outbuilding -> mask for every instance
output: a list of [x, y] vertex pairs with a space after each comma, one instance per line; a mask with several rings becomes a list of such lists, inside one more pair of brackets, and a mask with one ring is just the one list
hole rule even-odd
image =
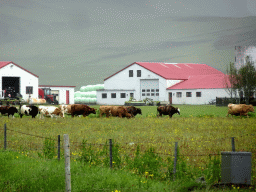
[[97, 90], [97, 104], [122, 105], [132, 97], [139, 101], [148, 98], [152, 99], [155, 101], [163, 101], [168, 102], [171, 104], [208, 104], [212, 99], [216, 99], [216, 97], [227, 97], [229, 96], [226, 90], [231, 84], [227, 84], [227, 79], [225, 74], [218, 70], [205, 64], [181, 63], [164, 63], [142, 62], [134, 62], [123, 69], [104, 79], [104, 90]]
[[38, 97], [38, 81], [39, 76], [38, 76], [24, 68], [15, 63], [11, 61], [0, 61], [0, 98], [8, 97], [13, 98], [17, 97], [19, 93], [20, 94], [22, 95], [23, 99], [27, 100], [29, 96], [36, 98]]

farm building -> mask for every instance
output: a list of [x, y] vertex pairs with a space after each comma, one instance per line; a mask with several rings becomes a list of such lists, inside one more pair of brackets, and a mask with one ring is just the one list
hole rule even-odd
[[31, 95], [31, 97], [37, 98], [38, 96], [38, 85], [39, 77], [33, 73], [27, 70], [11, 61], [0, 61], [0, 98], [6, 97], [8, 96], [13, 98], [17, 96], [17, 94], [21, 94], [23, 98], [24, 99], [28, 99], [29, 95]]
[[139, 62], [135, 62], [122, 69], [104, 80], [104, 89], [98, 90], [97, 93], [97, 104], [122, 105], [132, 97], [139, 101], [149, 97], [155, 101], [165, 101], [171, 104], [208, 104], [209, 102], [217, 97], [229, 97], [229, 96], [226, 90], [227, 84], [227, 79], [224, 73], [216, 69], [205, 64], [181, 63], [161, 63]]
[[50, 88], [51, 92], [51, 95], [54, 95], [56, 100], [57, 100], [59, 104], [74, 104], [74, 92], [75, 86], [62, 86], [46, 85], [39, 85], [39, 88], [42, 89], [46, 88]]

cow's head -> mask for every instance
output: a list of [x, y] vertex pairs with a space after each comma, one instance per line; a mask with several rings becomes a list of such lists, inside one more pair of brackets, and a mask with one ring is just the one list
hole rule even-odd
[[141, 109], [139, 108], [135, 109], [137, 110], [137, 113], [142, 115]]
[[177, 112], [180, 116], [180, 110], [177, 106], [177, 108], [175, 108], [176, 110], [176, 114]]
[[249, 105], [249, 112], [253, 112], [254, 113], [255, 112], [254, 109], [253, 105]]
[[94, 114], [96, 114], [96, 110], [98, 109], [91, 108], [88, 110]]

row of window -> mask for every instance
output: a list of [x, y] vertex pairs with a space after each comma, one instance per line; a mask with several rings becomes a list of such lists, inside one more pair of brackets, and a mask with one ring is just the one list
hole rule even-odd
[[[126, 98], [126, 94], [124, 93], [120, 93], [120, 98]], [[102, 98], [104, 98], [102, 99], [107, 98], [107, 93], [102, 93]], [[116, 93], [111, 93], [111, 98], [116, 98]]]
[[151, 96], [149, 95], [154, 96], [159, 96], [159, 93], [155, 93], [157, 94], [153, 93], [149, 94], [151, 93], [144, 94], [146, 93], [142, 93], [142, 96]]
[[[150, 89], [142, 89], [142, 92], [150, 92]], [[151, 89], [151, 92], [156, 92], [154, 91], [159, 92], [159, 89], [154, 90], [156, 89]]]
[[[129, 70], [129, 77], [133, 77], [133, 70]], [[137, 77], [141, 77], [141, 70], [137, 70]]]
[[[186, 97], [192, 97], [192, 92], [186, 92]], [[182, 92], [177, 92], [176, 95], [176, 97], [182, 97]], [[201, 97], [201, 92], [196, 92], [196, 97]]]

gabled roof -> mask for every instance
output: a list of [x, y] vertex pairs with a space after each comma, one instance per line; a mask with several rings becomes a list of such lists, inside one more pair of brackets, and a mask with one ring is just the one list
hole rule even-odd
[[29, 73], [33, 75], [38, 78], [40, 76], [38, 76], [31, 72], [18, 65], [11, 61], [0, 61], [0, 69], [10, 64], [12, 64], [16, 66]]
[[209, 66], [205, 64], [182, 63], [163, 63], [143, 62], [134, 62], [123, 69], [119, 71], [105, 79], [104, 80], [104, 81], [125, 69], [135, 64], [137, 64], [146, 69], [164, 78], [165, 79], [175, 80], [176, 79], [183, 80], [188, 79], [189, 76], [205, 75], [220, 74], [224, 75], [223, 74], [222, 72]]
[[210, 89], [223, 88], [227, 88], [227, 84], [229, 88], [230, 87], [231, 87], [230, 83], [228, 79], [227, 75], [221, 74], [215, 74], [211, 75], [206, 75], [190, 76], [188, 79], [167, 88], [167, 90], [182, 89]]

